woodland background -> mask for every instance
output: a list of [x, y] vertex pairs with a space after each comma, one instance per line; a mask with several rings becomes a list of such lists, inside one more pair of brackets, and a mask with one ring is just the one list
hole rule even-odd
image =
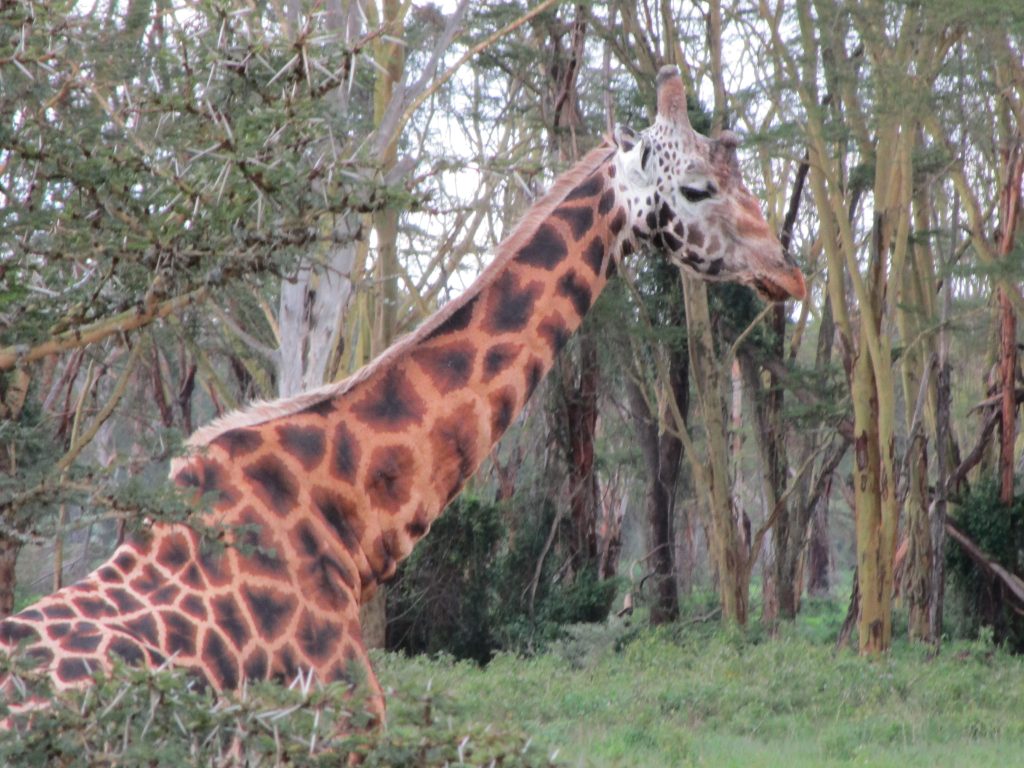
[[974, 636], [982, 626], [1008, 648], [1024, 648], [1024, 507], [1019, 499], [1022, 452], [1016, 414], [1024, 392], [1015, 326], [1022, 309], [1023, 237], [1016, 237], [1024, 160], [1024, 7], [989, 0], [920, 2], [591, 2], [415, 4], [399, 0], [32, 2], [0, 3], [0, 615], [88, 572], [143, 517], [174, 517], [185, 511], [163, 483], [169, 459], [195, 427], [252, 399], [285, 396], [352, 373], [471, 282], [500, 238], [541, 191], [618, 122], [640, 129], [652, 120], [655, 72], [666, 62], [680, 65], [691, 92], [691, 121], [709, 136], [726, 127], [743, 134], [743, 175], [809, 280], [809, 299], [799, 304], [763, 306], [747, 288], [690, 283], [651, 252], [633, 256], [462, 499], [456, 501], [367, 616], [381, 645], [488, 661], [497, 651], [536, 652], [572, 623], [602, 620], [624, 600], [653, 624], [709, 619], [775, 633], [798, 615], [808, 596], [831, 596], [850, 608], [840, 635], [869, 655], [889, 649], [896, 631], [935, 650], [946, 636]]

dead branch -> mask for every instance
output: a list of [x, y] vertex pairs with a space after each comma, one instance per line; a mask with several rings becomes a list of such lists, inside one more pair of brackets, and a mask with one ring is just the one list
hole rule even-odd
[[1001, 582], [1016, 600], [1018, 604], [1010, 606], [1018, 613], [1024, 614], [1024, 581], [1019, 577], [985, 555], [983, 551], [951, 522], [947, 521], [945, 527], [947, 534], [956, 541], [979, 567], [993, 578]]
[[1001, 414], [999, 410], [993, 410], [987, 418], [977, 441], [973, 449], [960, 463], [948, 478], [946, 486], [946, 495], [950, 494], [956, 491], [966, 476], [981, 460], [985, 449], [990, 439], [996, 425], [1000, 420]]

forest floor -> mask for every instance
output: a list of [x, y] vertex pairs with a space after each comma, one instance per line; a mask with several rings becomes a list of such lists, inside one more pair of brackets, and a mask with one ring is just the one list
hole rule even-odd
[[755, 630], [743, 636], [724, 631], [714, 622], [654, 631], [643, 629], [643, 616], [602, 626], [580, 626], [548, 652], [528, 659], [501, 654], [483, 669], [469, 662], [382, 654], [375, 659], [384, 686], [400, 690], [391, 696], [391, 717], [400, 716], [401, 707], [423, 706], [414, 696], [429, 689], [436, 718], [449, 717], [453, 729], [489, 724], [506, 731], [521, 731], [561, 765], [578, 766], [874, 766], [1020, 766], [1024, 737], [1024, 659], [1004, 653], [985, 641], [947, 643], [934, 659], [922, 648], [898, 639], [891, 654], [876, 660], [860, 659], [852, 650], [834, 651], [835, 610], [808, 611], [800, 621], [771, 638]]

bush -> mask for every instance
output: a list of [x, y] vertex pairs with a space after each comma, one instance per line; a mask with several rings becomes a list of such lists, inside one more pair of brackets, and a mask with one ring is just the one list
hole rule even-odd
[[[955, 541], [948, 541], [946, 559], [949, 577], [949, 598], [961, 625], [958, 631], [972, 638], [984, 627], [990, 627], [994, 641], [1016, 652], [1024, 651], [1024, 619], [1007, 604], [1001, 583], [982, 571]], [[1018, 575], [1024, 575], [1024, 499], [1018, 498], [1009, 506], [1000, 503], [997, 483], [989, 481], [980, 484], [961, 500], [955, 516], [955, 524], [991, 558], [1008, 570]]]
[[601, 622], [607, 617], [617, 586], [615, 581], [600, 581], [593, 569], [583, 569], [573, 581], [560, 580], [557, 573], [561, 562], [556, 552], [548, 552], [535, 585], [537, 563], [541, 561], [555, 513], [550, 502], [520, 503], [514, 511], [515, 532], [504, 522], [501, 505], [463, 496], [453, 502], [403, 564], [388, 591], [388, 648], [412, 653], [445, 654], [486, 664], [497, 650], [534, 654], [562, 635], [564, 626], [581, 622]]
[[[344, 766], [346, 756], [359, 756], [361, 766], [430, 766], [457, 765], [550, 766], [551, 761], [520, 732], [453, 717], [453, 708], [446, 700], [430, 695], [415, 696], [405, 692], [389, 692], [389, 720], [387, 728], [367, 728], [367, 717], [360, 714], [359, 695], [344, 685], [283, 687], [273, 683], [254, 684], [231, 696], [219, 697], [196, 686], [181, 669], [156, 672], [120, 667], [109, 675], [96, 675], [95, 685], [83, 691], [39, 693], [49, 706], [32, 713], [30, 727], [0, 732], [0, 765], [23, 766], [165, 765]], [[43, 678], [31, 681], [33, 688], [47, 687]]]
[[489, 660], [495, 647], [490, 606], [496, 572], [495, 562], [499, 544], [505, 533], [497, 507], [471, 498], [459, 498], [433, 524], [430, 534], [418, 544], [411, 555], [400, 567], [395, 580], [388, 590], [388, 647], [414, 653], [445, 653], [483, 663]]

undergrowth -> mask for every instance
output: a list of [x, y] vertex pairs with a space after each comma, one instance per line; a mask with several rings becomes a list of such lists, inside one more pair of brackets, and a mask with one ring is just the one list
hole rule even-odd
[[430, 684], [449, 693], [459, 715], [518, 725], [571, 766], [741, 766], [904, 765], [1001, 766], [1016, 764], [1024, 737], [1024, 662], [991, 644], [990, 638], [949, 645], [934, 659], [925, 648], [898, 640], [891, 653], [880, 659], [862, 659], [850, 650], [833, 651], [836, 610], [822, 605], [808, 619], [783, 627], [775, 638], [758, 629], [745, 633], [723, 630], [717, 621], [701, 621], [651, 630], [617, 622], [576, 627], [546, 653], [530, 659], [499, 653], [486, 669], [448, 658], [380, 656], [377, 661], [384, 683], [407, 688]]
[[[452, 717], [449, 697], [432, 692], [429, 686], [390, 692], [390, 718], [386, 728], [370, 727], [371, 720], [359, 703], [364, 697], [344, 684], [320, 686], [299, 678], [290, 688], [270, 682], [254, 684], [231, 696], [217, 696], [178, 670], [150, 671], [117, 667], [112, 673], [95, 675], [95, 685], [85, 690], [45, 694], [49, 705], [15, 717], [20, 727], [0, 733], [0, 766], [232, 766], [339, 766], [354, 758], [363, 766], [511, 766], [530, 768], [553, 765], [547, 754], [513, 726], [494, 726], [471, 717]], [[43, 677], [19, 669], [16, 686], [38, 691]]]
[[881, 659], [865, 659], [848, 650], [834, 651], [832, 628], [842, 610], [825, 604], [805, 606], [808, 614], [773, 637], [763, 630], [727, 631], [703, 612], [658, 631], [645, 628], [643, 617], [575, 626], [545, 652], [529, 658], [501, 653], [486, 667], [444, 655], [429, 657], [379, 653], [374, 660], [389, 700], [388, 727], [381, 729], [349, 728], [347, 737], [338, 734], [339, 723], [359, 724], [357, 697], [344, 688], [252, 686], [235, 698], [221, 699], [191, 687], [183, 675], [121, 669], [85, 694], [62, 695], [53, 708], [37, 713], [30, 731], [0, 737], [0, 763], [7, 765], [339, 765], [339, 755], [359, 754], [369, 766], [499, 765], [504, 766], [772, 766], [875, 765], [1002, 766], [1016, 764], [1024, 737], [1024, 662], [993, 644], [989, 633], [974, 641], [947, 644], [938, 656], [901, 640]]

